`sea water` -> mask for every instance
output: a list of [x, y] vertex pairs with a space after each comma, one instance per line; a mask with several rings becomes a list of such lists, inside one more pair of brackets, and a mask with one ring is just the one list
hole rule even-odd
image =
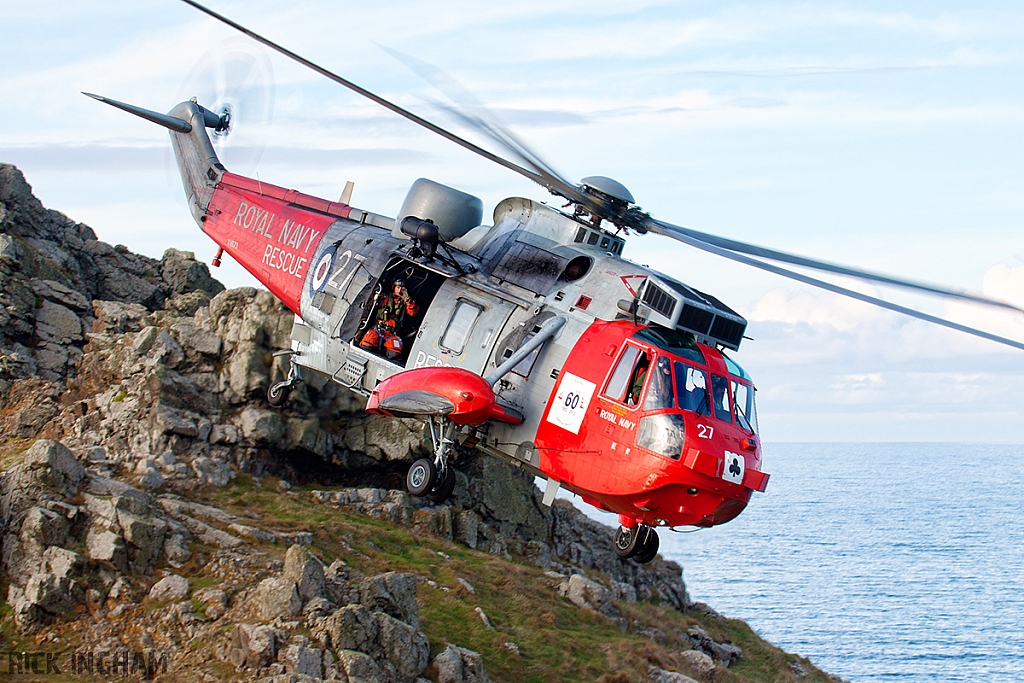
[[727, 616], [744, 619], [765, 639], [855, 683], [886, 681], [1020, 683], [1024, 676], [1024, 445], [992, 445], [883, 443], [879, 444], [766, 444], [763, 466], [772, 476], [765, 494], [755, 493], [746, 511], [729, 524], [688, 534], [660, 532], [662, 555], [681, 563], [691, 600], [706, 602]]

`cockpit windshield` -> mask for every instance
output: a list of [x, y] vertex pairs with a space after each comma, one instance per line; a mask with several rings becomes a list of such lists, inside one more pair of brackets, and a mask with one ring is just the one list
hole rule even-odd
[[678, 397], [679, 406], [682, 410], [695, 412], [702, 415], [710, 415], [711, 409], [711, 403], [709, 398], [707, 377], [704, 371], [681, 362], [677, 361], [674, 364], [675, 368], [676, 390]]
[[758, 430], [754, 397], [755, 392], [752, 386], [733, 381], [732, 386], [734, 401], [734, 405], [737, 423], [742, 427], [756, 434]]
[[649, 384], [643, 408], [647, 410], [667, 409], [676, 407], [672, 381], [671, 362], [666, 356], [659, 356], [657, 363]]

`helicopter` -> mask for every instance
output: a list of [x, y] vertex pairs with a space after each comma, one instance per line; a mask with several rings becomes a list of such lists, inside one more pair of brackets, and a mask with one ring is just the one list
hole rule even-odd
[[732, 357], [744, 340], [748, 321], [720, 300], [677, 279], [621, 257], [628, 236], [652, 233], [710, 253], [896, 312], [1024, 350], [1024, 344], [873, 297], [785, 268], [785, 264], [1017, 311], [1014, 306], [982, 296], [852, 268], [716, 236], [655, 219], [640, 208], [627, 188], [609, 177], [591, 176], [576, 184], [564, 179], [513, 134], [476, 113], [456, 110], [454, 114], [517, 159], [511, 162], [365, 89], [192, 0], [182, 0], [218, 21], [449, 141], [529, 179], [566, 202], [561, 208], [518, 196], [503, 200], [484, 224], [482, 200], [424, 177], [412, 184], [396, 216], [388, 216], [352, 206], [350, 185], [335, 202], [231, 173], [219, 160], [210, 136], [227, 134], [233, 124], [230, 111], [210, 111], [196, 100], [182, 102], [164, 114], [96, 95], [91, 97], [167, 128], [192, 217], [218, 247], [215, 266], [226, 252], [294, 312], [286, 378], [269, 386], [268, 403], [280, 407], [305, 373], [317, 373], [366, 399], [367, 413], [423, 420], [433, 447], [432, 456], [414, 461], [405, 478], [410, 493], [440, 504], [452, 494], [456, 482], [452, 461], [460, 451], [495, 457], [545, 480], [543, 503], [550, 506], [561, 488], [578, 495], [588, 504], [619, 516], [613, 544], [617, 556], [646, 564], [658, 554], [658, 528], [708, 527], [728, 522], [743, 512], [754, 492], [765, 492], [770, 475], [763, 470], [753, 379]]

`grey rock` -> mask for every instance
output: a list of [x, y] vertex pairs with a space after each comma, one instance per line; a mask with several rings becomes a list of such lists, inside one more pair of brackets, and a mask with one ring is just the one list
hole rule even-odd
[[139, 485], [144, 488], [150, 490], [155, 490], [162, 486], [165, 482], [165, 478], [153, 467], [148, 467], [143, 471], [143, 475], [139, 480]]
[[198, 434], [198, 428], [195, 421], [187, 417], [179, 410], [162, 402], [158, 402], [154, 414], [154, 421], [164, 434], [176, 434], [194, 439]]
[[375, 615], [361, 605], [350, 604], [339, 609], [327, 618], [323, 623], [320, 628], [326, 642], [331, 648], [338, 651], [345, 650], [352, 650], [362, 652], [374, 656], [380, 653], [379, 640], [379, 625]]
[[332, 441], [330, 435], [321, 427], [318, 419], [314, 418], [301, 419], [297, 418], [288, 418], [286, 430], [286, 440], [287, 448], [291, 450], [304, 450], [324, 458], [329, 454], [332, 447]]
[[154, 584], [150, 590], [149, 597], [155, 600], [176, 602], [182, 600], [188, 595], [189, 589], [189, 581], [183, 577], [173, 574], [163, 578]]
[[165, 251], [161, 263], [161, 275], [168, 288], [170, 296], [176, 296], [195, 291], [202, 291], [211, 297], [225, 290], [225, 286], [211, 276], [208, 267], [195, 259], [194, 253], [169, 249]]
[[371, 611], [382, 612], [408, 624], [414, 628], [419, 627], [419, 616], [416, 595], [417, 585], [415, 575], [395, 572], [388, 572], [383, 574], [367, 578], [359, 583], [360, 602]]
[[462, 510], [454, 516], [454, 540], [463, 544], [470, 548], [476, 549], [478, 543], [480, 520], [478, 515], [473, 510]]
[[257, 587], [253, 599], [257, 612], [264, 621], [271, 621], [278, 618], [290, 618], [300, 613], [302, 604], [294, 581], [283, 577], [274, 577], [263, 580]]
[[207, 588], [196, 591], [192, 596], [205, 606], [205, 617], [214, 621], [224, 615], [227, 609], [229, 600], [226, 591], [218, 588]]
[[44, 299], [41, 306], [36, 310], [36, 334], [40, 340], [53, 342], [57, 344], [69, 344], [73, 342], [79, 342], [83, 339], [82, 322], [74, 312], [65, 306]]
[[71, 603], [67, 594], [62, 590], [57, 577], [50, 573], [39, 573], [31, 576], [25, 586], [24, 597], [30, 603], [51, 614], [60, 614], [71, 608]]
[[311, 623], [334, 612], [336, 608], [334, 604], [325, 598], [317, 597], [306, 602], [303, 607], [303, 615], [307, 623]]
[[579, 607], [589, 609], [604, 614], [608, 614], [614, 609], [608, 591], [601, 585], [579, 574], [573, 574], [559, 586], [560, 593]]
[[278, 661], [284, 664], [287, 673], [295, 675], [305, 675], [317, 679], [321, 679], [323, 656], [321, 650], [299, 645], [290, 645], [279, 652]]
[[437, 683], [489, 683], [491, 679], [487, 677], [482, 657], [479, 653], [453, 645], [448, 645], [448, 647], [434, 658], [433, 664], [437, 672]]
[[127, 560], [127, 552], [123, 541], [120, 535], [110, 530], [92, 526], [87, 534], [86, 541], [85, 556], [92, 560], [109, 563], [122, 572], [126, 568]]
[[221, 337], [207, 330], [200, 328], [191, 319], [173, 324], [172, 329], [184, 347], [195, 351], [201, 354], [211, 356], [218, 356], [221, 352], [223, 343]]
[[264, 667], [274, 661], [277, 650], [277, 638], [275, 630], [265, 625], [237, 624], [232, 631], [230, 644], [229, 658], [237, 667], [258, 668]]
[[39, 438], [28, 450], [22, 462], [10, 468], [0, 484], [0, 516], [17, 524], [28, 509], [43, 500], [57, 500], [69, 498], [75, 494], [85, 474], [85, 468], [64, 445], [56, 441]]
[[304, 601], [326, 596], [325, 576], [323, 563], [307, 549], [299, 545], [292, 545], [287, 551], [284, 565], [283, 576], [295, 583], [300, 597]]
[[58, 281], [45, 279], [32, 279], [31, 285], [34, 292], [41, 297], [45, 298], [79, 312], [91, 312], [92, 308], [90, 300], [81, 293], [64, 285]]
[[43, 552], [43, 565], [49, 573], [53, 574], [60, 585], [66, 588], [69, 580], [80, 574], [84, 566], [84, 560], [81, 555], [71, 550], [55, 546], [50, 546]]
[[157, 517], [144, 516], [119, 509], [117, 513], [118, 523], [123, 532], [124, 539], [129, 546], [129, 557], [133, 569], [140, 573], [145, 573], [156, 563], [160, 556], [168, 526], [164, 520]]
[[741, 656], [742, 652], [741, 648], [728, 642], [717, 642], [702, 628], [698, 626], [694, 626], [687, 629], [687, 634], [697, 646], [707, 654], [714, 660], [726, 666]]
[[665, 670], [651, 665], [648, 671], [648, 679], [654, 683], [700, 683], [694, 679], [681, 673]]
[[637, 602], [637, 595], [635, 587], [627, 583], [611, 580], [612, 597], [616, 600], [633, 603]]
[[707, 677], [715, 671], [715, 662], [710, 656], [703, 652], [698, 650], [687, 650], [680, 654], [681, 659], [700, 677]]
[[242, 412], [240, 416], [242, 432], [246, 439], [257, 443], [274, 444], [278, 442], [285, 433], [285, 424], [280, 415], [275, 412], [248, 405]]
[[165, 538], [163, 551], [168, 560], [172, 563], [182, 565], [190, 559], [191, 553], [185, 541], [183, 534], [178, 533]]
[[235, 477], [235, 474], [227, 464], [219, 460], [205, 456], [196, 458], [192, 462], [192, 468], [194, 472], [199, 480], [199, 485], [211, 485], [219, 488], [225, 486], [229, 481]]
[[389, 678], [376, 662], [370, 656], [358, 651], [343, 649], [338, 651], [338, 669], [343, 672], [350, 683], [390, 683]]
[[381, 612], [374, 613], [379, 625], [379, 642], [383, 658], [394, 667], [400, 681], [411, 681], [421, 674], [429, 663], [429, 641], [425, 634], [408, 624]]
[[234, 425], [226, 424], [213, 424], [209, 438], [210, 444], [217, 444], [222, 443], [233, 444], [238, 442], [239, 438], [239, 431]]
[[148, 310], [143, 306], [137, 303], [126, 303], [110, 300], [95, 300], [93, 304], [93, 311], [97, 319], [95, 327], [98, 331], [102, 330], [111, 333], [137, 332], [141, 329], [143, 320], [148, 314]]

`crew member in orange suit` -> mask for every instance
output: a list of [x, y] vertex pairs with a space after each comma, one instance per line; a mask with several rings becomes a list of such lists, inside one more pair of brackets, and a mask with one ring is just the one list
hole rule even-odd
[[392, 286], [392, 293], [381, 300], [378, 306], [375, 325], [365, 333], [360, 342], [360, 347], [379, 352], [383, 351], [387, 358], [394, 360], [400, 358], [403, 352], [403, 341], [400, 335], [403, 323], [407, 317], [415, 316], [419, 311], [419, 307], [408, 292], [402, 279], [395, 279]]

